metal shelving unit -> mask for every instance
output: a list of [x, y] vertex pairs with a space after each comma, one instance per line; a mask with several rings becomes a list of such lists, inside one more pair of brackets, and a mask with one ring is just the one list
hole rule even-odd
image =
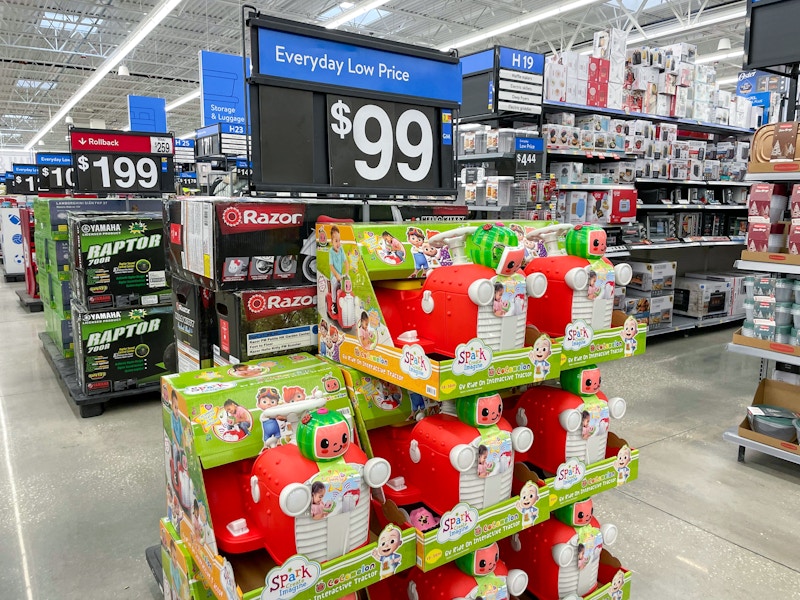
[[699, 319], [680, 315], [673, 315], [672, 324], [652, 330], [648, 330], [647, 336], [650, 337], [687, 330], [704, 328], [743, 320], [744, 316], [732, 316], [728, 315], [703, 319]]
[[775, 181], [779, 182], [786, 181], [800, 181], [800, 172], [796, 171], [795, 172], [777, 173], [749, 173], [745, 175], [745, 182], [766, 182]]
[[567, 191], [574, 190], [585, 190], [589, 191], [596, 190], [632, 190], [636, 189], [634, 184], [600, 184], [596, 185], [588, 184], [558, 184], [558, 189]]
[[666, 184], [683, 185], [701, 187], [707, 186], [732, 187], [751, 187], [751, 184], [746, 182], [730, 181], [716, 181], [694, 180], [679, 180], [659, 178], [636, 178], [637, 183], [658, 184]]
[[471, 154], [465, 154], [456, 158], [457, 162], [485, 162], [495, 160], [507, 160], [515, 158], [515, 153], [503, 153], [491, 152], [493, 153]]
[[[759, 375], [760, 381], [768, 376], [770, 361], [800, 366], [800, 356], [731, 342], [727, 344], [726, 351], [760, 359], [760, 368]], [[723, 432], [723, 440], [738, 445], [738, 462], [744, 462], [746, 447], [793, 463], [800, 464], [800, 456], [738, 435], [738, 427], [733, 427]], [[737, 269], [772, 273], [777, 274], [789, 274], [800, 275], [800, 265], [795, 265], [767, 262], [737, 260], [734, 265]], [[794, 175], [795, 180], [798, 175]]]

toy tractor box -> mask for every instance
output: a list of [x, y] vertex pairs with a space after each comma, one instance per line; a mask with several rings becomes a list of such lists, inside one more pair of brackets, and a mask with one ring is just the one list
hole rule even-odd
[[368, 459], [357, 443], [348, 394], [339, 368], [304, 352], [165, 377], [161, 380], [168, 499], [180, 521], [179, 530], [204, 581], [219, 598], [307, 599], [344, 596], [414, 565], [415, 534], [390, 525], [381, 529], [371, 517], [371, 496], [378, 495], [390, 475], [386, 460]]
[[162, 583], [164, 598], [184, 600], [215, 600], [214, 594], [198, 577], [197, 569], [185, 544], [180, 538], [174, 523], [171, 519], [171, 511], [168, 506], [169, 517], [160, 520]]
[[89, 312], [73, 306], [72, 312], [75, 354], [78, 383], [85, 394], [92, 395], [134, 388], [157, 387], [160, 377], [168, 372], [165, 363], [165, 356], [173, 342], [173, 314], [171, 306], [156, 306]]
[[197, 284], [173, 275], [171, 283], [174, 314], [174, 329], [178, 369], [181, 373], [210, 367], [213, 363], [213, 349], [218, 329], [215, 323], [215, 314], [214, 292]]
[[215, 308], [219, 339], [214, 348], [214, 361], [216, 365], [233, 364], [270, 356], [298, 352], [316, 352], [318, 323], [317, 314], [317, 287], [307, 285], [302, 287], [217, 292], [215, 296]]
[[89, 310], [114, 307], [149, 306], [171, 302], [171, 297], [166, 276], [162, 218], [159, 213], [71, 213], [69, 219], [73, 298]]
[[526, 275], [522, 269], [527, 259], [535, 261], [536, 243], [525, 245], [527, 231], [548, 223], [522, 221], [504, 225], [491, 222], [381, 224], [317, 223], [317, 274], [320, 354], [433, 400], [445, 400], [481, 391], [502, 389], [558, 376], [561, 348], [547, 337], [535, 341], [537, 349], [525, 345], [528, 298], [542, 295], [547, 284], [544, 274]]
[[290, 199], [223, 199], [191, 197], [167, 200], [164, 205], [165, 217], [165, 231], [168, 241], [167, 259], [171, 270], [185, 279], [195, 281], [215, 290], [237, 290], [264, 289], [305, 285], [316, 282], [313, 224], [323, 214], [340, 219], [353, 219], [354, 208], [350, 205], [312, 204]]
[[[549, 489], [534, 473], [527, 473], [524, 480], [516, 481], [515, 452], [528, 448], [532, 433], [525, 427], [513, 428], [502, 416], [503, 400], [498, 392], [470, 395], [457, 400], [435, 401], [354, 369], [344, 367], [343, 372], [355, 411], [359, 434], [370, 441], [361, 443], [370, 456], [384, 456], [391, 465], [392, 477], [384, 488], [382, 497], [372, 498], [380, 525], [395, 524], [403, 530], [416, 531], [416, 565], [424, 571], [429, 571], [461, 556], [547, 520], [552, 502]], [[488, 411], [487, 419], [481, 419], [482, 410]]]

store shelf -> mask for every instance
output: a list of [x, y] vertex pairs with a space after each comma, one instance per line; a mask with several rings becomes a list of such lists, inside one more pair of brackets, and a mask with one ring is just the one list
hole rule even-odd
[[769, 272], [787, 274], [800, 275], [800, 265], [780, 264], [782, 263], [765, 262], [741, 260], [737, 260], [734, 265], [737, 269], [744, 270], [764, 272]]
[[702, 210], [704, 205], [692, 204], [638, 204], [636, 209], [649, 210], [664, 210], [668, 209], [685, 210]]
[[739, 449], [738, 458], [739, 462], [744, 462], [745, 449], [749, 449], [800, 465], [800, 455], [795, 454], [784, 450], [743, 437], [738, 434], [738, 427], [731, 427], [724, 432], [722, 437], [724, 441], [738, 445]]
[[744, 316], [740, 315], [735, 316], [725, 315], [726, 316], [708, 318], [702, 319], [697, 320], [697, 327], [700, 328], [715, 326], [717, 325], [735, 322], [744, 320]]
[[515, 153], [503, 153], [491, 152], [493, 153], [471, 154], [467, 154], [457, 157], [457, 162], [482, 162], [494, 160], [507, 160], [515, 158]]
[[599, 159], [603, 160], [608, 159], [614, 160], [631, 159], [636, 159], [635, 155], [630, 155], [623, 152], [613, 151], [609, 150], [605, 151], [597, 151], [577, 150], [558, 148], [550, 148], [548, 147], [546, 151], [548, 155], [557, 156], [566, 156], [593, 159]]
[[681, 185], [701, 187], [713, 186], [724, 187], [749, 187], [752, 185], [748, 182], [728, 181], [713, 181], [691, 180], [677, 180], [661, 178], [636, 178], [636, 183], [659, 184], [666, 184]]
[[596, 185], [588, 184], [558, 184], [558, 189], [561, 190], [606, 190], [633, 190], [637, 188], [632, 184], [600, 184]]
[[729, 352], [735, 353], [758, 358], [766, 360], [770, 360], [800, 366], [800, 356], [787, 354], [734, 343], [727, 343], [726, 350]]
[[745, 182], [756, 182], [787, 181], [796, 181], [800, 182], [800, 171], [792, 171], [794, 172], [778, 173], [747, 173], [745, 176]]
[[631, 252], [641, 250], [653, 250], [676, 249], [681, 249], [685, 248], [698, 247], [702, 245], [701, 242], [680, 242], [668, 243], [639, 244], [635, 245], [630, 245], [629, 248]]
[[704, 210], [747, 210], [747, 205], [743, 204], [739, 205], [734, 205], [712, 204], [707, 204], [702, 206]]
[[509, 209], [513, 208], [509, 206], [484, 206], [470, 205], [466, 205], [466, 208], [471, 211], [478, 212], [500, 212], [505, 209]]
[[606, 258], [617, 258], [630, 257], [631, 253], [628, 251], [616, 251], [612, 252], [606, 252], [605, 255]]
[[673, 123], [679, 125], [682, 129], [712, 133], [719, 133], [727, 135], [752, 135], [755, 130], [719, 124], [703, 122], [692, 119], [668, 117], [643, 113], [629, 112], [619, 109], [592, 107], [583, 105], [552, 101], [543, 101], [543, 108], [547, 111], [557, 110], [572, 111], [584, 114], [598, 114], [627, 119], [644, 119], [667, 123]]
[[646, 336], [651, 337], [696, 328], [697, 320], [692, 318], [673, 315], [673, 319], [671, 324], [648, 331]]

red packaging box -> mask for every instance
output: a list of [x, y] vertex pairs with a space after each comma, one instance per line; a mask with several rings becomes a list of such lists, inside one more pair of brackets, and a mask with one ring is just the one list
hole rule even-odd
[[607, 105], [608, 93], [608, 82], [595, 82], [589, 81], [587, 88], [587, 105], [595, 107], [604, 107]]
[[800, 224], [794, 224], [790, 227], [787, 241], [787, 245], [789, 252], [789, 254], [800, 255]]
[[771, 200], [773, 195], [782, 195], [786, 194], [786, 190], [785, 186], [781, 184], [763, 183], [758, 183], [751, 186], [750, 193], [748, 200], [748, 220], [757, 220], [764, 219], [768, 222], [770, 219], [770, 210]]
[[800, 184], [794, 184], [792, 192], [790, 199], [790, 213], [792, 220], [800, 220]]
[[747, 249], [752, 252], [768, 252], [768, 244], [771, 225], [767, 223], [750, 222], [748, 227], [747, 242]]
[[591, 86], [591, 82], [600, 83], [604, 83], [607, 85], [609, 78], [610, 68], [610, 64], [609, 60], [601, 58], [589, 57], [588, 76], [587, 78]]
[[613, 190], [612, 195], [612, 207], [609, 219], [610, 224], [636, 222], [636, 212], [638, 196], [637, 190], [633, 189], [629, 190]]

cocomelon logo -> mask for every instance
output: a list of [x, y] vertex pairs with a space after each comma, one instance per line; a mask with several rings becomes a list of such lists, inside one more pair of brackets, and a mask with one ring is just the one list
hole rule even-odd
[[586, 466], [580, 461], [574, 458], [570, 458], [567, 462], [560, 465], [556, 471], [555, 480], [555, 489], [560, 490], [564, 490], [569, 489], [583, 480], [586, 473]]
[[447, 512], [442, 515], [437, 533], [437, 542], [444, 543], [458, 539], [475, 528], [478, 518], [478, 511], [474, 508], [464, 503], [459, 503], [452, 510]]
[[565, 350], [571, 351], [575, 351], [587, 346], [592, 342], [594, 333], [592, 327], [583, 320], [579, 319], [574, 323], [569, 323], [566, 328], [562, 345]]
[[480, 339], [474, 338], [467, 343], [458, 345], [456, 349], [455, 356], [452, 367], [452, 372], [456, 375], [465, 375], [470, 376], [487, 369], [492, 362], [493, 354], [491, 348], [485, 346]]
[[412, 378], [417, 379], [426, 380], [430, 378], [432, 374], [432, 366], [430, 361], [421, 346], [415, 344], [403, 346], [400, 362], [400, 366], [401, 370]]
[[304, 556], [296, 555], [287, 560], [282, 566], [273, 568], [266, 576], [265, 587], [261, 595], [261, 600], [271, 600], [290, 599], [305, 591], [313, 588], [320, 576], [321, 570], [319, 563], [312, 561], [308, 561]]

